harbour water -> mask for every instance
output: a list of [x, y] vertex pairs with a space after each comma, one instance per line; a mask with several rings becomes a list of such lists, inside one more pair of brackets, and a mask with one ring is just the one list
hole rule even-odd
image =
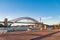
[[0, 27], [0, 30], [27, 30], [29, 28], [33, 30], [35, 29], [35, 30], [39, 28], [29, 27]]
[[[29, 27], [0, 27], [0, 30], [25, 30], [29, 29], [34, 30], [39, 30], [39, 28]], [[51, 30], [53, 28], [48, 28], [48, 30]]]

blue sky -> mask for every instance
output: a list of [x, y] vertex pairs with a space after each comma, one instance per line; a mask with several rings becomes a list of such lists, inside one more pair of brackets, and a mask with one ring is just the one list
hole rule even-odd
[[39, 20], [41, 16], [42, 21], [47, 24], [55, 24], [60, 22], [60, 0], [0, 0], [0, 20], [2, 20], [7, 17], [8, 18], [11, 20], [12, 19], [20, 17], [31, 17], [35, 19]]

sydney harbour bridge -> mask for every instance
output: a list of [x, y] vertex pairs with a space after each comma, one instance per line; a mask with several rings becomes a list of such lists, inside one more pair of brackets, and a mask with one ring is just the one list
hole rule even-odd
[[[28, 17], [19, 17], [21, 18], [17, 18], [12, 20], [7, 21], [9, 20], [6, 18], [5, 17], [4, 21], [0, 21], [0, 23], [1, 23], [5, 24], [3, 25], [7, 27], [13, 25], [11, 24], [18, 23], [29, 24], [34, 24], [32, 25], [27, 25], [30, 26], [42, 28], [41, 27], [47, 28], [46, 27], [43, 23], [36, 20], [32, 18]], [[27, 20], [27, 22], [21, 22], [21, 20]], [[30, 22], [29, 23], [29, 21], [30, 21]]]

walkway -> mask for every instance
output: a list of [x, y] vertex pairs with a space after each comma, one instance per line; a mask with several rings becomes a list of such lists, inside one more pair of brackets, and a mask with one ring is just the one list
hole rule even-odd
[[11, 32], [7, 32], [7, 34], [1, 35], [0, 36], [0, 40], [59, 40], [60, 38], [60, 30], [47, 30], [49, 31], [45, 30], [41, 31], [36, 30], [34, 31], [17, 31]]

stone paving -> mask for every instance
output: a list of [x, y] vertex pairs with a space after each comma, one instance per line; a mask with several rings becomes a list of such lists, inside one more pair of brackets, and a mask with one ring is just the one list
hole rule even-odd
[[46, 30], [38, 31], [40, 30], [28, 31], [18, 31], [8, 32], [5, 34], [1, 34], [0, 36], [0, 40], [60, 40], [60, 30], [58, 29], [54, 29], [56, 30]]

